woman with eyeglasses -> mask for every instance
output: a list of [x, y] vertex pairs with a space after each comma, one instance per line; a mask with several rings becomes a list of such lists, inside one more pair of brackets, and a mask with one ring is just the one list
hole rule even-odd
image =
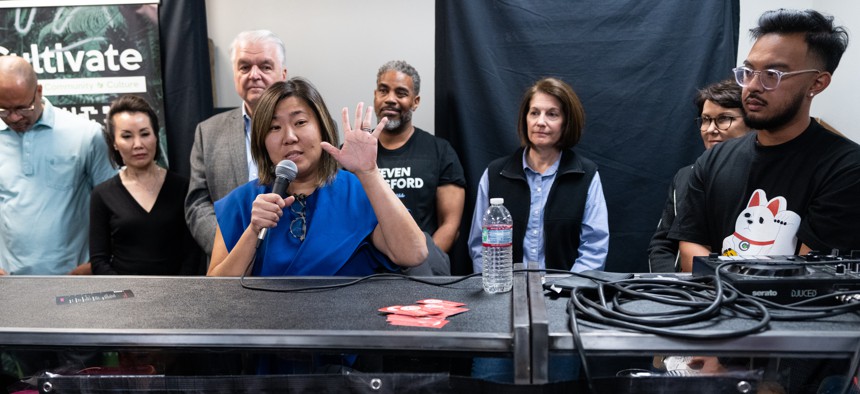
[[[345, 107], [342, 114], [345, 140], [341, 149], [335, 124], [319, 92], [306, 79], [294, 78], [287, 81], [275, 83], [264, 92], [253, 115], [251, 135], [251, 152], [259, 170], [259, 178], [239, 187], [214, 204], [218, 223], [208, 276], [242, 276], [253, 262], [253, 276], [331, 275], [359, 276], [422, 264], [428, 253], [425, 237], [406, 209], [383, 179], [376, 167], [377, 138], [388, 120], [384, 118], [371, 130], [372, 109], [363, 110], [363, 103], [358, 104], [352, 126]], [[292, 160], [298, 169], [296, 178], [288, 185], [286, 199], [272, 192], [275, 166], [283, 160]], [[266, 238], [257, 246], [258, 236], [263, 228], [268, 228]]]
[[91, 196], [90, 221], [90, 259], [93, 274], [116, 275], [197, 275], [203, 273], [203, 254], [187, 227], [184, 214], [184, 202], [189, 186], [188, 179], [169, 171], [155, 163], [160, 151], [158, 134], [159, 126], [155, 111], [144, 98], [126, 94], [113, 102], [108, 113], [105, 137], [108, 147], [112, 152], [110, 159], [115, 168], [120, 168], [119, 174], [95, 187]]
[[[695, 119], [706, 150], [722, 142], [745, 135], [751, 130], [745, 123], [741, 94], [741, 87], [733, 80], [725, 80], [706, 87], [698, 91], [695, 100], [700, 116]], [[686, 194], [688, 184], [694, 168], [690, 165], [682, 168], [676, 173], [670, 186], [663, 213], [648, 248], [650, 272], [676, 272], [681, 270], [679, 258], [679, 241], [667, 238], [678, 211], [680, 203]]]

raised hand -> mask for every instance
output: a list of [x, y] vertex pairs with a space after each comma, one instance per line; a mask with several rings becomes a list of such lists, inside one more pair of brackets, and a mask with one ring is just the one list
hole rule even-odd
[[369, 107], [364, 111], [364, 103], [360, 102], [356, 107], [354, 123], [350, 125], [347, 107], [342, 109], [342, 122], [344, 133], [344, 143], [340, 149], [326, 142], [322, 142], [322, 148], [334, 157], [343, 168], [358, 175], [359, 174], [372, 172], [377, 170], [376, 162], [378, 137], [388, 122], [388, 118], [384, 118], [371, 130], [373, 108]]

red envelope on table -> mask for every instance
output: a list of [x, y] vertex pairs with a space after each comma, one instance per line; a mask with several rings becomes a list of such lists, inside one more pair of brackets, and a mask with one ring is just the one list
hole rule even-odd
[[432, 314], [433, 312], [425, 310], [419, 305], [411, 305], [403, 306], [399, 305], [390, 306], [378, 309], [378, 311], [387, 313], [391, 313], [399, 315], [411, 316], [416, 317], [426, 316]]
[[430, 314], [430, 315], [437, 316], [444, 318], [468, 311], [470, 309], [459, 307], [446, 306], [443, 304], [425, 304], [421, 305], [422, 309]]
[[444, 300], [438, 299], [424, 299], [416, 302], [420, 304], [431, 305], [440, 305], [450, 307], [458, 307], [465, 306], [466, 304], [458, 302]]
[[416, 317], [400, 315], [389, 315], [387, 319], [390, 324], [400, 326], [424, 327], [433, 328], [442, 328], [450, 321], [440, 318], [431, 316], [423, 317]]
[[388, 313], [387, 320], [391, 325], [404, 326], [436, 328], [443, 328], [448, 322], [447, 317], [468, 311], [469, 309], [461, 307], [467, 304], [458, 302], [436, 299], [424, 299], [418, 301], [416, 305], [395, 305], [378, 309], [379, 312]]

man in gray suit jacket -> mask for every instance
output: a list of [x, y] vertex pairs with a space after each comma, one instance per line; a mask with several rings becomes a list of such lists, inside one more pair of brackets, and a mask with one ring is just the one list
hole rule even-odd
[[226, 195], [235, 188], [258, 177], [256, 166], [251, 158], [249, 134], [252, 115], [258, 100], [265, 89], [275, 82], [287, 80], [284, 42], [268, 30], [242, 31], [231, 44], [231, 60], [233, 67], [235, 89], [243, 101], [243, 105], [239, 108], [215, 115], [197, 125], [190, 159], [191, 169], [189, 191], [185, 203], [186, 221], [191, 232], [200, 246], [211, 256], [216, 224], [213, 203]]

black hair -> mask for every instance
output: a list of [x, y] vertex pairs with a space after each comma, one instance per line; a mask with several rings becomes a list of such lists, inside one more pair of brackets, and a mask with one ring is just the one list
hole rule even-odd
[[705, 101], [710, 101], [724, 108], [739, 108], [743, 113], [742, 93], [742, 89], [734, 79], [728, 79], [707, 86], [698, 90], [694, 101], [697, 106], [699, 111], [700, 116], [703, 111]]
[[814, 10], [795, 10], [780, 9], [765, 12], [759, 19], [757, 27], [750, 30], [751, 35], [755, 40], [766, 34], [782, 34], [803, 33], [811, 54], [821, 60], [825, 70], [832, 74], [837, 67], [841, 58], [847, 47], [849, 39], [847, 31], [841, 26], [834, 26], [832, 16], [826, 16]]

